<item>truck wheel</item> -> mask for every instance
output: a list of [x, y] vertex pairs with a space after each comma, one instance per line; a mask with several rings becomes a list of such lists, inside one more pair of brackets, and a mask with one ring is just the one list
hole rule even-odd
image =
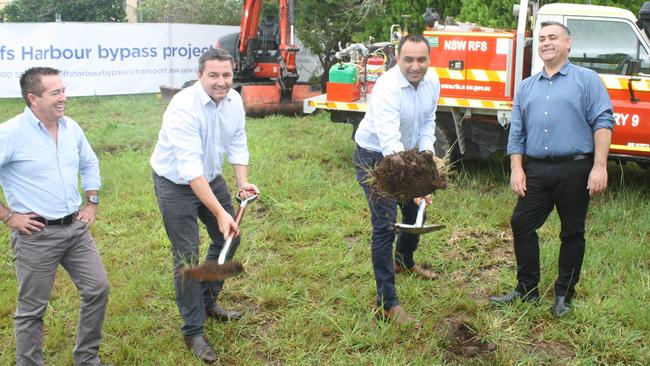
[[445, 158], [447, 155], [449, 163], [453, 163], [461, 159], [461, 156], [457, 141], [455, 134], [450, 131], [443, 123], [437, 123], [435, 131], [436, 141], [434, 145], [435, 155], [440, 158]]

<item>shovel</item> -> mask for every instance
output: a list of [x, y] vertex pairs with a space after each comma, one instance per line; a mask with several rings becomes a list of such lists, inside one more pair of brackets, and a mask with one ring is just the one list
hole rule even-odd
[[412, 234], [424, 234], [432, 231], [436, 231], [444, 228], [446, 226], [441, 224], [429, 225], [424, 225], [424, 217], [426, 202], [424, 199], [421, 199], [418, 208], [418, 212], [416, 218], [415, 224], [409, 224], [397, 223], [393, 225], [395, 231], [397, 231]]
[[[230, 235], [226, 240], [220, 253], [217, 261], [209, 260], [202, 265], [187, 267], [182, 270], [182, 275], [187, 275], [191, 278], [198, 281], [215, 281], [222, 280], [226, 278], [234, 276], [244, 271], [244, 269], [241, 263], [233, 261], [226, 262], [226, 258], [235, 235]], [[259, 195], [255, 194], [247, 199], [242, 199], [238, 193], [236, 197], [240, 204], [235, 216], [235, 223], [239, 226], [242, 220], [246, 205], [256, 199]]]
[[[240, 203], [240, 205], [235, 217], [235, 223], [239, 226], [242, 220], [246, 205], [251, 202], [257, 199], [258, 195], [256, 194], [246, 199], [241, 198], [238, 191], [236, 198]], [[233, 239], [235, 235], [230, 235], [226, 240], [218, 258], [218, 265], [224, 265], [227, 255]]]

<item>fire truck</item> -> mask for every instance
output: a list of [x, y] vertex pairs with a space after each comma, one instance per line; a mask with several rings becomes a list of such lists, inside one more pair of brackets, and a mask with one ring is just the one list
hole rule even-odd
[[[521, 0], [513, 9], [518, 21], [517, 29], [509, 30], [490, 29], [471, 24], [441, 25], [439, 21], [433, 22], [423, 34], [430, 44], [430, 71], [436, 72], [441, 84], [441, 95], [438, 101], [436, 124], [436, 154], [440, 156], [448, 153], [453, 161], [462, 158], [484, 158], [507, 148], [508, 130], [515, 91], [523, 79], [542, 70], [544, 64], [537, 54], [538, 36], [541, 22], [553, 20], [565, 24], [572, 33], [573, 45], [569, 58], [572, 63], [595, 70], [600, 76], [610, 95], [614, 109], [615, 125], [610, 151], [610, 158], [636, 162], [645, 167], [650, 167], [650, 3], [644, 3], [639, 13], [639, 21], [630, 11], [612, 7], [555, 3], [539, 7], [536, 1]], [[350, 55], [348, 63], [356, 63], [360, 77], [350, 88], [359, 88], [358, 99], [349, 100], [358, 93], [323, 94], [304, 100], [303, 109], [308, 114], [320, 109], [330, 111], [332, 122], [351, 123], [354, 127], [353, 134], [367, 109], [367, 100], [373, 96], [366, 92], [370, 74], [365, 71], [370, 57], [382, 57], [386, 60], [392, 59], [384, 46], [379, 53], [366, 46], [367, 55]], [[342, 51], [363, 49], [359, 44]], [[339, 92], [342, 85], [332, 83]]]

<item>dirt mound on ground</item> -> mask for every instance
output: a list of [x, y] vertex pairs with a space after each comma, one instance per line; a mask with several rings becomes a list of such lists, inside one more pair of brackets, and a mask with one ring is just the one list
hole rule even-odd
[[[476, 333], [472, 326], [462, 320], [456, 319], [452, 319], [448, 325], [446, 337], [447, 344], [445, 348], [455, 356], [459, 357], [471, 358], [483, 355], [492, 352], [496, 350], [496, 345], [485, 342]], [[449, 357], [448, 361], [452, 361], [454, 359]]]
[[404, 201], [428, 195], [438, 189], [445, 189], [447, 185], [444, 175], [439, 172], [439, 168], [432, 153], [428, 152], [422, 153], [414, 149], [392, 154], [387, 156], [372, 169], [369, 174], [370, 177], [368, 182], [374, 194], [384, 197], [389, 197], [394, 198], [400, 201]]

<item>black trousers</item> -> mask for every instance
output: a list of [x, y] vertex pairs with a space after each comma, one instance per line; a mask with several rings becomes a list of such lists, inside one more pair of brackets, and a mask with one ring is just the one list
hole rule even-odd
[[585, 250], [585, 221], [589, 204], [589, 195], [587, 187], [588, 178], [593, 164], [592, 158], [558, 163], [552, 163], [536, 161], [526, 161], [524, 167], [527, 179], [527, 189], [525, 197], [518, 199], [511, 221], [514, 238], [514, 247], [517, 263], [517, 285], [516, 290], [522, 293], [537, 293], [537, 287], [540, 280], [539, 241], [537, 231], [544, 223], [555, 206], [561, 222], [561, 230], [560, 234], [561, 244], [558, 265], [558, 275], [555, 285], [555, 294], [572, 297], [579, 278]]

